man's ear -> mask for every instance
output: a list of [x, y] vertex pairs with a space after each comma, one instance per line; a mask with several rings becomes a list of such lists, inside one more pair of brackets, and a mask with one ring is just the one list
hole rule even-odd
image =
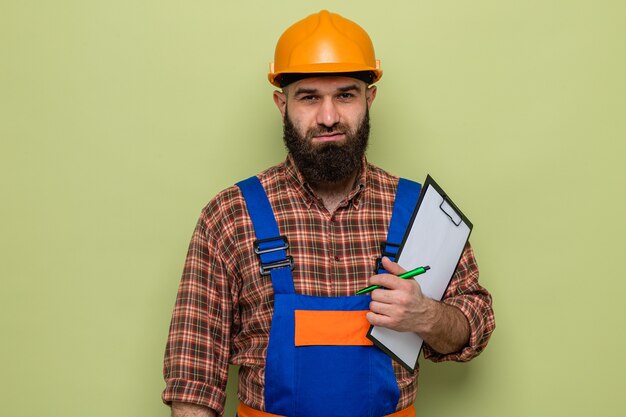
[[377, 87], [374, 85], [371, 86], [366, 89], [366, 97], [368, 109], [372, 107], [371, 106], [376, 96], [377, 91]]
[[283, 119], [284, 120], [285, 113], [286, 111], [287, 97], [285, 92], [283, 92], [276, 90], [273, 94], [273, 99], [276, 105], [280, 112]]

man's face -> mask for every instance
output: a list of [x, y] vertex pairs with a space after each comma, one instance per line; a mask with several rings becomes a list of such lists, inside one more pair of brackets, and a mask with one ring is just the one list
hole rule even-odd
[[295, 162], [307, 181], [313, 184], [338, 182], [347, 179], [359, 169], [367, 146], [369, 131], [369, 108], [375, 96], [376, 91], [375, 87], [368, 88], [364, 82], [352, 78], [342, 77], [318, 77], [304, 79], [293, 83], [286, 87], [283, 92], [274, 92], [274, 99], [283, 116], [284, 130], [284, 141]]

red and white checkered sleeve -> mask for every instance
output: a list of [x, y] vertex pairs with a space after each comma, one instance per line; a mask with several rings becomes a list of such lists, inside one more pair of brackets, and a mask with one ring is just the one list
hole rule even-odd
[[468, 242], [442, 301], [446, 304], [456, 307], [466, 316], [470, 327], [470, 336], [468, 344], [460, 351], [449, 354], [439, 354], [428, 345], [424, 344], [424, 357], [435, 362], [451, 361], [466, 362], [479, 355], [485, 348], [495, 328], [495, 318], [492, 306], [492, 298], [489, 292], [478, 283], [479, 272], [472, 248]]
[[214, 202], [206, 207], [195, 228], [189, 247], [171, 320], [164, 361], [164, 376], [166, 387], [162, 394], [162, 398], [165, 403], [180, 402], [203, 405], [216, 411], [220, 415], [224, 412], [225, 392], [227, 380], [230, 344], [230, 336], [233, 307], [226, 263], [221, 258], [218, 248], [218, 239], [211, 231], [219, 230], [212, 222], [220, 210], [219, 205]]

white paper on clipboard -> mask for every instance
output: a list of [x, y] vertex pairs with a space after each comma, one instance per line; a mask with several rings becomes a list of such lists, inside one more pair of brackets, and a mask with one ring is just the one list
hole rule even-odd
[[[447, 288], [469, 238], [473, 225], [429, 175], [426, 180], [416, 208], [399, 250], [396, 262], [406, 270], [428, 265], [430, 269], [425, 273], [414, 278], [420, 285], [423, 293], [432, 299], [441, 300]], [[424, 341], [414, 332], [399, 332], [386, 328], [371, 326], [367, 336], [376, 345], [409, 370], [414, 370]]]

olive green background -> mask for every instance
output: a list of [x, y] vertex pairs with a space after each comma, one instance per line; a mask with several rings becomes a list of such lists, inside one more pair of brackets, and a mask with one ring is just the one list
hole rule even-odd
[[[423, 361], [417, 404], [418, 416], [619, 416], [624, 412], [623, 387], [626, 313], [624, 263], [626, 157], [626, 3], [622, 1], [481, 0], [312, 2], [298, 1], [32, 1], [0, 0], [0, 309], [0, 414], [8, 416], [167, 416], [169, 411], [160, 401], [162, 358], [171, 311], [189, 239], [200, 210], [217, 191], [284, 159], [279, 115], [274, 106], [266, 76], [276, 40], [289, 24], [325, 6], [360, 23], [371, 34], [385, 73], [372, 112], [370, 160], [397, 174], [419, 180], [431, 173], [476, 225], [472, 238], [481, 269], [481, 281], [493, 294], [498, 327], [486, 352], [469, 364], [431, 364]], [[235, 384], [230, 384], [227, 415], [234, 416]]]

